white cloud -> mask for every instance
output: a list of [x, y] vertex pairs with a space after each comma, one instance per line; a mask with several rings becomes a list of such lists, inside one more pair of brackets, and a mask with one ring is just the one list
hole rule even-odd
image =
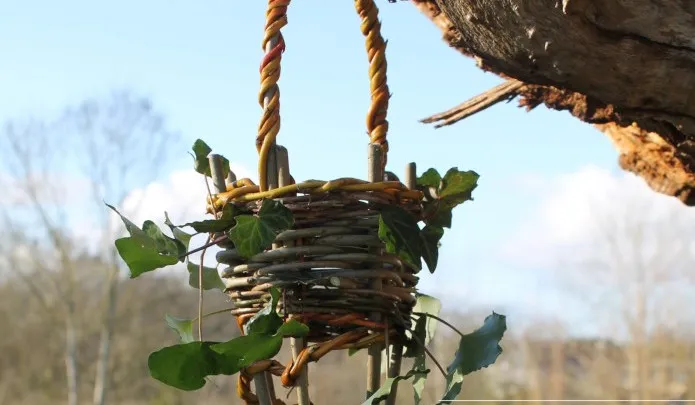
[[[128, 193], [121, 206], [115, 207], [126, 217], [139, 226], [148, 219], [153, 221], [168, 233], [168, 228], [164, 226], [165, 210], [174, 224], [179, 225], [188, 222], [210, 218], [205, 209], [207, 190], [203, 176], [190, 169], [172, 171], [166, 178], [150, 183], [144, 187], [135, 189]], [[97, 219], [91, 216], [73, 215], [71, 219], [72, 230], [75, 237], [91, 248], [96, 248], [98, 242], [93, 237], [93, 230], [98, 226]], [[110, 233], [114, 239], [127, 233], [120, 219], [114, 213], [111, 217], [111, 229]], [[250, 177], [250, 171], [242, 166], [232, 163], [231, 168], [238, 178]], [[192, 241], [192, 245], [205, 243], [196, 238]]]
[[690, 221], [695, 227], [695, 212], [674, 198], [658, 194], [649, 188], [643, 180], [632, 174], [625, 172], [614, 172], [594, 166], [587, 166], [573, 173], [563, 174], [541, 182], [537, 175], [519, 176], [519, 185], [523, 187], [530, 183], [535, 186], [535, 191], [544, 195], [541, 202], [509, 239], [502, 242], [502, 257], [508, 261], [526, 267], [541, 267], [557, 265], [557, 259], [582, 247], [594, 244], [598, 229], [607, 226], [620, 226], [620, 222], [632, 216], [646, 222], [664, 220]]

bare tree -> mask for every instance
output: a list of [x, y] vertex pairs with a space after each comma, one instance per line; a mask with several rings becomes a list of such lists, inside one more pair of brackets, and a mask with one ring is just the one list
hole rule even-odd
[[[680, 324], [694, 315], [683, 303], [692, 298], [693, 281], [690, 275], [695, 262], [691, 248], [695, 240], [691, 230], [695, 228], [695, 215], [676, 201], [662, 201], [667, 198], [637, 191], [620, 197], [615, 190], [603, 198], [613, 203], [594, 204], [591, 242], [583, 246], [574, 246], [572, 257], [563, 262], [565, 270], [556, 272], [567, 291], [580, 297], [590, 308], [591, 319], [586, 320], [601, 327], [605, 338], [617, 343], [623, 354], [619, 356], [612, 355], [614, 375], [625, 376], [613, 381], [615, 386], [603, 395], [621, 396], [625, 395], [634, 400], [667, 399], [663, 395], [671, 395], [660, 390], [665, 381], [655, 381], [655, 367], [662, 362], [676, 359], [665, 352], [657, 353], [657, 332], [677, 333]], [[604, 378], [597, 386], [608, 381]], [[617, 205], [615, 201], [626, 201]]]
[[[67, 109], [58, 119], [50, 121], [11, 122], [6, 125], [2, 137], [2, 159], [5, 163], [6, 177], [15, 198], [12, 216], [5, 210], [5, 222], [15, 230], [20, 230], [56, 260], [57, 266], [51, 261], [34, 260], [34, 264], [42, 268], [45, 281], [26, 276], [23, 281], [39, 296], [48, 285], [59, 299], [60, 307], [55, 309], [64, 317], [65, 343], [65, 364], [69, 405], [79, 405], [79, 384], [77, 343], [80, 331], [76, 325], [81, 306], [75, 299], [78, 258], [82, 251], [89, 250], [107, 264], [102, 280], [102, 315], [99, 354], [94, 382], [93, 405], [105, 405], [109, 379], [108, 369], [113, 331], [113, 321], [118, 300], [119, 262], [111, 239], [114, 235], [114, 224], [103, 204], [105, 200], [121, 205], [132, 188], [142, 186], [156, 178], [159, 170], [166, 166], [168, 154], [179, 137], [164, 126], [163, 119], [148, 99], [128, 92], [117, 92], [107, 98], [87, 100], [76, 107]], [[85, 227], [82, 235], [73, 231], [76, 225]]]

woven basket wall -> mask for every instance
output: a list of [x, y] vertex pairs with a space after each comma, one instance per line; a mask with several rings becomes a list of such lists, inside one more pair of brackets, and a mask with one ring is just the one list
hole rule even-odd
[[[379, 206], [397, 204], [419, 218], [421, 211], [420, 202], [408, 200], [397, 202], [393, 195], [385, 192], [348, 192], [341, 191], [282, 198], [278, 198], [294, 215], [294, 228], [278, 235], [273, 248], [246, 260], [239, 256], [233, 247], [217, 253], [217, 261], [228, 266], [222, 272], [222, 277], [236, 309], [231, 312], [243, 322], [264, 307], [270, 299], [269, 288], [276, 287], [282, 291], [279, 314], [298, 317], [311, 328], [307, 341], [321, 342], [354, 329], [369, 326], [369, 316], [375, 312], [383, 314], [388, 323], [389, 333], [394, 343], [403, 339], [405, 329], [410, 328], [410, 316], [415, 300], [414, 293], [417, 282], [417, 269], [405, 263], [394, 255], [383, 253], [383, 244], [378, 237]], [[243, 204], [256, 213], [260, 207], [259, 201]], [[380, 291], [374, 288], [374, 279], [383, 280]]]

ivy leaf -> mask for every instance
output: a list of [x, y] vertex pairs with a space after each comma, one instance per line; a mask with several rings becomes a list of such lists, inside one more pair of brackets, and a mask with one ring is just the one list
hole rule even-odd
[[444, 232], [443, 228], [441, 227], [429, 224], [424, 227], [420, 232], [420, 237], [422, 241], [422, 256], [431, 274], [434, 273], [437, 265], [440, 241], [443, 236]]
[[171, 265], [176, 264], [179, 260], [179, 252], [182, 248], [177, 241], [163, 234], [159, 227], [151, 221], [145, 221], [142, 230], [121, 214], [117, 209], [107, 203], [106, 205], [119, 215], [125, 225], [130, 237], [121, 238], [115, 241], [116, 248], [119, 254], [129, 268], [131, 278], [137, 277], [143, 273]]
[[[413, 390], [414, 405], [419, 405], [421, 401], [427, 378], [428, 374], [415, 374], [413, 380], [412, 386]], [[413, 365], [413, 369], [424, 369], [426, 366], [424, 348], [415, 358]]]
[[[435, 316], [438, 316], [441, 310], [441, 301], [434, 297], [424, 294], [416, 293], [416, 303], [413, 309], [413, 312], [423, 313]], [[426, 317], [426, 334], [424, 337], [424, 342], [427, 346], [433, 339], [437, 328], [438, 322], [434, 319], [430, 317]]]
[[131, 237], [132, 238], [144, 246], [148, 246], [155, 247], [154, 241], [142, 230], [131, 221], [121, 214], [116, 208], [111, 205], [104, 203], [117, 214], [119, 215]]
[[429, 187], [433, 187], [438, 190], [442, 179], [440, 175], [436, 169], [430, 168], [421, 175], [417, 180], [417, 185], [422, 186]]
[[[213, 375], [233, 375], [245, 367], [257, 361], [274, 357], [281, 349], [283, 338], [288, 336], [303, 337], [309, 333], [309, 327], [295, 320], [291, 320], [279, 327], [273, 335], [258, 334], [241, 336], [224, 343], [214, 342], [190, 342], [164, 348], [149, 355], [148, 366], [152, 377], [170, 386], [189, 391], [199, 389], [205, 385], [205, 377]], [[176, 327], [185, 330], [193, 327], [186, 324], [191, 322], [170, 317]], [[180, 334], [183, 340], [184, 335]]]
[[442, 181], [442, 186], [438, 192], [438, 196], [450, 209], [464, 202], [472, 199], [472, 192], [477, 186], [477, 182], [480, 176], [474, 171], [460, 171], [455, 167], [447, 171]]
[[417, 370], [412, 368], [405, 376], [399, 376], [391, 378], [387, 378], [382, 386], [371, 396], [364, 402], [363, 401], [362, 405], [375, 405], [384, 399], [388, 397], [395, 384], [400, 381], [409, 379], [417, 375], [426, 375], [430, 370], [422, 369]]
[[199, 233], [222, 232], [229, 230], [236, 222], [234, 217], [237, 214], [235, 206], [231, 204], [228, 204], [224, 206], [221, 217], [218, 219], [214, 219], [190, 222], [180, 226], [189, 226]]
[[165, 320], [168, 326], [178, 334], [180, 338], [182, 343], [189, 343], [195, 341], [193, 334], [193, 320], [183, 319], [174, 317], [168, 314], [165, 315]]
[[165, 211], [165, 223], [170, 229], [176, 241], [179, 246], [178, 256], [182, 258], [180, 259], [182, 262], [186, 259], [184, 257], [188, 250], [188, 248], [192, 235], [189, 234], [183, 231], [173, 224], [170, 219], [167, 212]]
[[384, 206], [381, 210], [379, 218], [378, 238], [385, 243], [386, 251], [398, 255], [401, 259], [410, 263], [421, 269], [422, 242], [419, 235], [420, 231], [415, 218], [402, 208], [393, 206]]
[[[422, 313], [437, 316], [441, 309], [441, 302], [437, 299], [428, 295], [418, 293], [416, 303], [413, 309], [413, 313], [420, 313], [417, 317], [415, 325], [411, 332], [414, 336], [408, 344], [404, 357], [415, 357], [413, 369], [424, 369], [426, 360], [424, 347], [428, 345], [433, 339], [437, 324], [436, 320], [426, 315], [421, 315]], [[415, 375], [413, 381], [414, 401], [415, 405], [420, 404], [427, 376], [425, 375]]]
[[228, 233], [229, 237], [237, 248], [237, 252], [244, 258], [249, 258], [254, 255], [263, 251], [271, 245], [277, 235], [281, 232], [291, 228], [294, 223], [292, 212], [281, 203], [277, 201], [269, 199], [265, 199], [257, 215], [240, 215], [236, 217], [236, 224]]
[[165, 384], [182, 390], [191, 391], [202, 388], [205, 384], [205, 377], [212, 375], [232, 375], [239, 371], [237, 364], [226, 361], [225, 357], [210, 349], [217, 342], [200, 342], [196, 341], [163, 348], [150, 354], [148, 361], [148, 366], [151, 376]]
[[[225, 286], [219, 275], [217, 269], [204, 266], [203, 269], [203, 273], [202, 286], [203, 290], [210, 290], [217, 289], [223, 291], [225, 290]], [[188, 261], [187, 268], [189, 272], [189, 285], [194, 288], [199, 288], [199, 275], [200, 265]]]
[[499, 344], [506, 330], [506, 316], [493, 313], [484, 320], [483, 326], [471, 333], [463, 336], [460, 341], [454, 360], [447, 368], [446, 388], [446, 392], [440, 403], [451, 403], [450, 401], [456, 399], [460, 392], [464, 376], [473, 372], [489, 366], [494, 363], [503, 350]]
[[151, 271], [178, 263], [178, 257], [169, 255], [161, 255], [157, 249], [153, 246], [144, 245], [134, 237], [127, 237], [121, 238], [115, 241], [116, 248], [120, 256], [124, 260], [130, 271], [130, 278], [135, 278], [146, 272]]
[[[196, 172], [211, 177], [211, 172], [208, 157], [212, 150], [205, 142], [198, 138], [194, 143], [192, 147], [194, 155], [194, 168]], [[222, 157], [223, 165], [223, 175], [225, 179], [230, 172], [230, 165], [228, 159]]]
[[282, 346], [283, 338], [288, 336], [299, 337], [305, 337], [309, 332], [309, 328], [296, 320], [289, 320], [288, 322], [281, 325], [274, 334], [270, 335], [259, 333], [251, 334], [238, 337], [227, 342], [217, 344], [212, 346], [212, 350], [223, 356], [227, 361], [235, 363], [239, 369], [246, 367], [258, 361], [272, 358], [279, 353]]
[[276, 310], [280, 295], [280, 291], [275, 288], [270, 288], [271, 300], [265, 307], [254, 315], [245, 325], [244, 330], [246, 335], [257, 334], [262, 334], [269, 335], [274, 334], [283, 323], [282, 318], [277, 314]]
[[176, 240], [165, 235], [157, 225], [152, 220], [146, 220], [143, 224], [143, 230], [154, 242], [158, 252], [163, 255], [174, 256], [179, 257], [179, 246]]

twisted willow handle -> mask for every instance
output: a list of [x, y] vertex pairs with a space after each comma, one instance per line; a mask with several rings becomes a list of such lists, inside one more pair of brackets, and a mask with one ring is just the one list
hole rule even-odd
[[[280, 129], [280, 96], [278, 82], [280, 75], [282, 54], [285, 49], [285, 44], [281, 30], [287, 23], [287, 10], [290, 0], [269, 0], [266, 15], [265, 33], [262, 44], [265, 54], [260, 67], [261, 79], [261, 87], [259, 95], [259, 102], [263, 109], [262, 117], [259, 125], [256, 146], [259, 153], [259, 173], [260, 191], [267, 191], [267, 169], [268, 157]], [[385, 54], [386, 44], [381, 34], [381, 25], [378, 19], [378, 9], [373, 0], [354, 0], [355, 7], [361, 19], [361, 31], [366, 38], [366, 47], [368, 56], [371, 97], [371, 102], [367, 115], [366, 121], [370, 142], [381, 145], [384, 151], [383, 165], [385, 165], [388, 148], [386, 137], [388, 129], [387, 113], [390, 94], [387, 84], [387, 66]]]

